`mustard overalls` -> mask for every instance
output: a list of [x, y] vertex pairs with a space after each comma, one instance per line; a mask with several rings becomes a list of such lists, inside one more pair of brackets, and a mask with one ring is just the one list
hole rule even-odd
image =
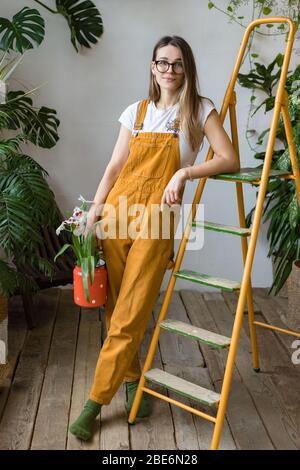
[[[127, 198], [127, 207], [136, 204], [143, 204], [147, 209], [147, 219], [148, 233], [151, 233], [150, 213], [152, 204], [160, 205], [164, 189], [173, 175], [180, 167], [179, 135], [179, 118], [175, 120], [174, 131], [170, 133], [146, 132], [138, 133], [142, 128], [149, 100], [143, 100], [139, 104], [134, 130], [129, 143], [129, 156], [116, 182], [109, 193], [105, 202], [112, 204], [116, 209], [116, 238], [105, 238], [101, 241], [107, 266], [108, 278], [108, 296], [105, 312], [107, 335], [100, 352], [95, 373], [94, 381], [89, 398], [101, 404], [109, 404], [111, 400], [123, 381], [133, 381], [140, 378], [141, 370], [138, 357], [138, 351], [157, 299], [166, 269], [172, 266], [172, 260], [174, 253], [174, 218], [171, 217], [171, 236], [167, 238], [162, 235], [161, 225], [162, 221], [162, 212], [159, 213], [159, 236], [153, 239], [150, 235], [147, 239], [138, 236], [133, 239], [130, 235], [119, 237], [118, 232], [124, 212], [118, 210], [120, 206], [119, 196]], [[131, 218], [127, 216], [127, 224], [131, 223]], [[180, 195], [182, 198], [183, 187]]]

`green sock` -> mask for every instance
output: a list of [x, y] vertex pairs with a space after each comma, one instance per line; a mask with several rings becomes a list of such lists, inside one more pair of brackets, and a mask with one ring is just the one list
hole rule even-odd
[[[132, 406], [136, 392], [139, 382], [139, 380], [132, 382], [126, 382], [127, 396], [127, 400], [126, 407], [127, 413], [129, 416]], [[143, 394], [140, 403], [137, 413], [136, 417], [146, 417], [150, 415], [151, 411], [150, 403], [148, 397]]]
[[91, 438], [93, 432], [93, 428], [94, 424], [96, 418], [100, 412], [102, 405], [92, 400], [88, 400], [83, 409], [80, 415], [71, 425], [69, 429], [72, 434], [79, 438], [83, 440], [87, 440]]

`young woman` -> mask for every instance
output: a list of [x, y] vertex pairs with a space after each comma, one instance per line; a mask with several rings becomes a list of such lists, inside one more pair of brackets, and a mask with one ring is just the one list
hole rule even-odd
[[[100, 352], [90, 396], [81, 414], [71, 426], [70, 431], [79, 438], [86, 440], [91, 437], [94, 422], [103, 404], [108, 404], [122, 383], [126, 382], [128, 399], [126, 412], [130, 411], [141, 372], [137, 353], [159, 293], [161, 282], [173, 255], [174, 239], [174, 224], [169, 238], [162, 237], [161, 216], [164, 209], [180, 203], [187, 179], [195, 179], [220, 173], [238, 171], [238, 160], [230, 140], [223, 127], [218, 114], [210, 100], [199, 96], [197, 89], [198, 81], [194, 57], [191, 48], [183, 38], [176, 36], [165, 36], [155, 45], [151, 64], [149, 98], [131, 105], [120, 115], [121, 128], [111, 159], [101, 180], [88, 215], [87, 230], [98, 218], [98, 208], [105, 202], [119, 210], [116, 219], [116, 236], [101, 239], [108, 270], [108, 299], [105, 310], [107, 336]], [[128, 214], [121, 206], [121, 198], [126, 198], [127, 207], [143, 206], [146, 210], [146, 225], [151, 224], [148, 211], [155, 205], [161, 207], [158, 217], [159, 235], [155, 238], [132, 237], [132, 234], [119, 235], [121, 223], [129, 228]], [[208, 162], [193, 165], [205, 134], [216, 156]], [[137, 416], [147, 416], [150, 411], [148, 399], [143, 395]]]

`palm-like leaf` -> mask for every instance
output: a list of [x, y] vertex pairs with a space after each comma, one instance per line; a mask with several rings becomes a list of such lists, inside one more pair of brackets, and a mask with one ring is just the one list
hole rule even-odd
[[10, 139], [4, 140], [0, 140], [0, 157], [6, 156], [11, 153], [13, 153], [19, 150], [20, 146], [20, 139], [17, 135], [16, 137]]
[[59, 120], [55, 117], [56, 111], [50, 108], [42, 107], [37, 112], [33, 107], [31, 98], [22, 91], [12, 91], [8, 93], [6, 103], [0, 104], [0, 128], [6, 128], [15, 130], [20, 129], [22, 130], [26, 138], [36, 145], [45, 148], [50, 148], [54, 146], [59, 138], [57, 133], [57, 129], [59, 125]]
[[[22, 167], [26, 167], [27, 169], [31, 169], [39, 171], [44, 177], [48, 177], [48, 172], [37, 162], [31, 157], [27, 155], [11, 151], [4, 156], [3, 155], [2, 162], [0, 159], [0, 168], [3, 172], [8, 171], [13, 172], [11, 171], [17, 170]], [[2, 143], [0, 140], [0, 157], [1, 155], [1, 151]]]
[[39, 45], [43, 41], [45, 32], [45, 24], [44, 20], [37, 9], [30, 9], [29, 7], [25, 7], [15, 15], [14, 14], [12, 21], [5, 18], [0, 17], [0, 49], [5, 50], [13, 50], [22, 53], [26, 50], [33, 48], [34, 44]]
[[33, 276], [36, 274], [38, 277], [41, 273], [50, 278], [52, 278], [55, 272], [55, 268], [53, 264], [49, 260], [45, 258], [40, 255], [38, 246], [34, 246], [29, 249], [24, 251], [13, 258], [13, 261], [16, 266], [20, 268], [20, 271], [24, 272], [24, 267], [30, 266], [31, 275]]
[[18, 272], [14, 269], [5, 261], [0, 259], [0, 294], [6, 296], [13, 295], [16, 291], [25, 292], [29, 290], [32, 291], [36, 291], [38, 288], [37, 284], [30, 278], [27, 276]]
[[68, 23], [71, 33], [71, 42], [78, 53], [78, 45], [90, 48], [91, 44], [95, 44], [103, 32], [103, 24], [101, 16], [98, 10], [92, 1], [88, 0], [56, 0], [57, 11], [64, 16]]
[[53, 192], [50, 189], [46, 181], [39, 170], [28, 166], [20, 166], [12, 170], [6, 171], [1, 174], [0, 183], [0, 192], [20, 200], [27, 206], [27, 213], [30, 207], [31, 214], [34, 215], [35, 221], [43, 225], [47, 223], [50, 212], [55, 203]]
[[41, 243], [42, 239], [39, 233], [39, 225], [37, 221], [33, 219], [32, 214], [28, 209], [27, 204], [16, 196], [12, 196], [2, 192], [0, 195], [0, 245], [9, 256], [17, 253], [26, 248], [33, 243]]

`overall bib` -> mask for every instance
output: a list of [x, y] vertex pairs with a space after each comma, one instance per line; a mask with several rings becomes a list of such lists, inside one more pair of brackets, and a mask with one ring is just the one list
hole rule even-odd
[[[139, 105], [133, 134], [129, 143], [129, 156], [105, 202], [113, 205], [116, 210], [116, 237], [101, 239], [108, 271], [108, 296], [105, 312], [107, 335], [100, 352], [95, 373], [94, 381], [89, 398], [101, 404], [109, 404], [111, 400], [123, 381], [133, 381], [140, 378], [141, 372], [138, 356], [138, 350], [144, 335], [159, 294], [161, 285], [166, 269], [173, 265], [175, 219], [171, 216], [170, 233], [168, 239], [162, 235], [162, 212], [159, 212], [159, 236], [151, 239], [151, 206], [155, 203], [159, 209], [164, 189], [173, 175], [180, 167], [179, 135], [179, 119], [175, 121], [174, 132], [170, 133], [147, 132], [139, 133], [142, 128], [149, 100], [142, 100]], [[119, 229], [123, 218], [127, 214], [127, 227], [132, 222], [126, 211], [121, 209], [119, 196], [127, 198], [127, 207], [136, 204], [142, 204], [146, 209], [139, 228], [145, 223], [148, 228], [148, 239], [138, 236], [133, 239], [128, 233], [119, 237]]]

